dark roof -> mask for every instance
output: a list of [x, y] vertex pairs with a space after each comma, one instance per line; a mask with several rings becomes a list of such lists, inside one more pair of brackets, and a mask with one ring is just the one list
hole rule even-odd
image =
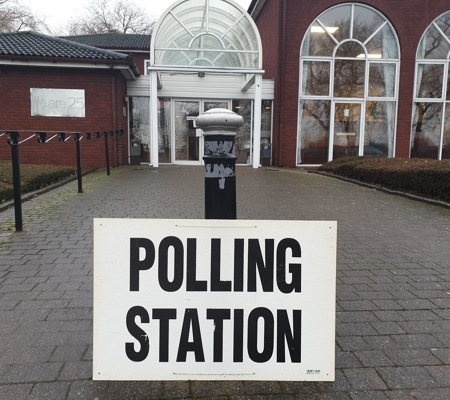
[[73, 36], [62, 37], [65, 39], [91, 46], [107, 49], [126, 50], [139, 50], [150, 51], [151, 34], [121, 34], [97, 34]]
[[127, 61], [132, 61], [132, 57], [128, 55], [81, 44], [59, 38], [28, 31], [29, 32], [0, 33], [0, 56], [19, 56], [70, 59], [79, 59]]

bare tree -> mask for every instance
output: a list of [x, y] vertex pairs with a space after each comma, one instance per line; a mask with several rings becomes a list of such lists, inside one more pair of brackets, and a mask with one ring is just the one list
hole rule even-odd
[[0, 32], [15, 32], [23, 30], [48, 31], [48, 29], [45, 23], [45, 19], [33, 14], [29, 8], [20, 3], [20, 0], [0, 0]]
[[146, 34], [151, 33], [156, 21], [154, 16], [148, 15], [146, 11], [138, 6], [130, 0], [117, 0], [113, 2], [109, 0], [93, 0], [85, 9], [84, 14], [79, 17], [75, 17], [71, 22], [68, 29], [69, 35], [108, 33], [125, 33]]

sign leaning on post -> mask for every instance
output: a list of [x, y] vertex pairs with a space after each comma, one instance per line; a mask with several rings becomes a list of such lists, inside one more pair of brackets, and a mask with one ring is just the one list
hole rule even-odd
[[336, 222], [312, 221], [185, 220], [94, 219], [94, 325], [93, 380], [241, 380], [334, 381], [336, 252]]

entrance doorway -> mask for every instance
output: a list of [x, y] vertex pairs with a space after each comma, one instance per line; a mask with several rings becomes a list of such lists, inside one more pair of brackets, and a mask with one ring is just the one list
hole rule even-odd
[[211, 109], [218, 108], [230, 109], [230, 102], [226, 100], [174, 100], [173, 130], [172, 134], [174, 146], [172, 150], [173, 152], [172, 158], [175, 164], [194, 165], [203, 165], [204, 145], [203, 132], [199, 129], [195, 129], [194, 122], [195, 118], [201, 114]]
[[361, 134], [362, 130], [361, 126], [362, 116], [362, 102], [335, 102], [332, 121], [333, 121], [333, 135], [330, 135], [329, 160], [333, 160], [341, 157], [361, 155], [360, 142], [361, 144]]

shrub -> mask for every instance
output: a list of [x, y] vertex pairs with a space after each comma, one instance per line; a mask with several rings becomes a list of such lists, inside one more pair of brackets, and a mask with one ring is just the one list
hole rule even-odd
[[450, 160], [413, 159], [360, 157], [344, 157], [322, 165], [319, 169], [320, 171], [327, 172], [388, 188], [393, 190], [402, 191], [445, 201], [450, 202]]
[[[20, 166], [21, 193], [27, 193], [41, 188], [66, 178], [76, 173], [76, 169], [71, 167], [65, 167], [46, 165], [29, 165], [25, 164]], [[13, 198], [13, 188], [12, 165], [10, 161], [0, 161], [0, 202], [4, 202]]]

